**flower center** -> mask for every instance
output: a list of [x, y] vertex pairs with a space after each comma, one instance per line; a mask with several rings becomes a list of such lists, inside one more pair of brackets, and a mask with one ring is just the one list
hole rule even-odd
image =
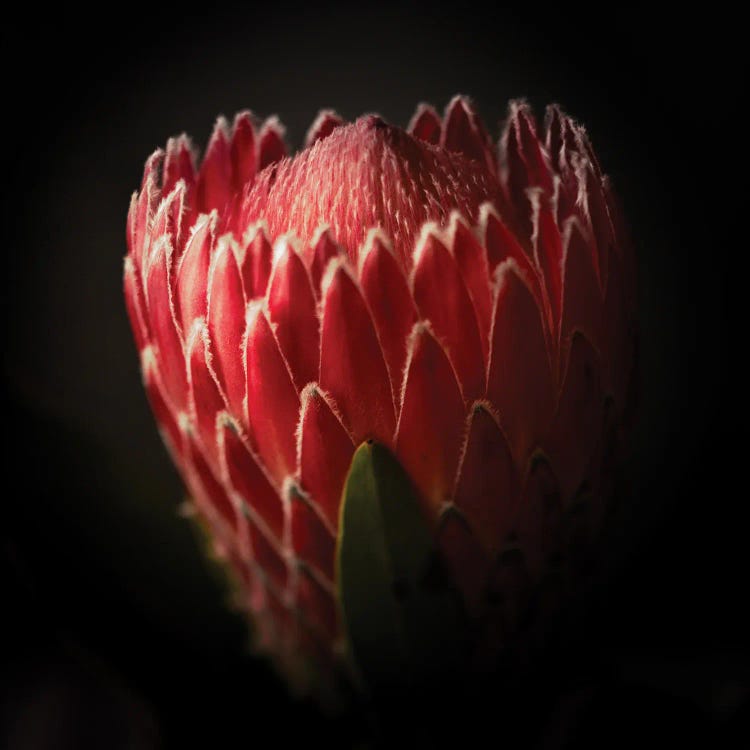
[[422, 141], [372, 115], [367, 115], [348, 125], [341, 126], [297, 155], [267, 167], [246, 190], [241, 206], [242, 225], [247, 226], [261, 219], [265, 220], [271, 237], [293, 232], [307, 247], [320, 225], [328, 225], [337, 241], [344, 246], [354, 262], [370, 228], [380, 228], [389, 236], [405, 267], [409, 269], [415, 241], [422, 225], [428, 220], [446, 225], [451, 211], [456, 210], [472, 221], [476, 221], [480, 205], [487, 200], [499, 204], [501, 190], [496, 178], [479, 162]]

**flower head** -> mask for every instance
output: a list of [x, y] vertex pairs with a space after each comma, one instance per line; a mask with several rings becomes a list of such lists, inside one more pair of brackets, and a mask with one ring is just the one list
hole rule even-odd
[[347, 634], [338, 603], [340, 591], [335, 561], [346, 482], [357, 447], [370, 440], [387, 450], [405, 472], [442, 561], [471, 618], [485, 618], [494, 588], [502, 585], [502, 561], [510, 546], [519, 553], [527, 579], [538, 580], [549, 556], [561, 545], [559, 517], [584, 495], [589, 499], [591, 527], [597, 527], [607, 493], [609, 458], [627, 409], [633, 357], [633, 259], [614, 197], [583, 129], [553, 105], [540, 129], [526, 103], [513, 102], [497, 148], [468, 100], [456, 96], [442, 116], [421, 104], [406, 131], [370, 114], [348, 124], [331, 111], [320, 112], [300, 153], [287, 157], [283, 130], [274, 117], [259, 126], [248, 111], [238, 114], [231, 128], [220, 118], [199, 168], [187, 137], [172, 139], [147, 161], [141, 191], [133, 197], [128, 217], [125, 292], [147, 391], [160, 429], [200, 514], [239, 581], [260, 645], [293, 673], [302, 655], [335, 664]]

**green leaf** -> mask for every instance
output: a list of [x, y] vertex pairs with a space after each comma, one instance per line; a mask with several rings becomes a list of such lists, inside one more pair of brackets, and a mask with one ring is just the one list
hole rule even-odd
[[410, 480], [396, 459], [383, 447], [368, 441], [360, 446], [354, 455], [343, 493], [337, 554], [337, 573], [338, 589], [353, 659], [369, 688], [376, 695], [399, 689], [426, 685], [451, 675], [463, 660], [466, 635], [466, 625], [460, 598], [451, 588], [444, 573], [435, 547], [433, 534], [420, 509]]

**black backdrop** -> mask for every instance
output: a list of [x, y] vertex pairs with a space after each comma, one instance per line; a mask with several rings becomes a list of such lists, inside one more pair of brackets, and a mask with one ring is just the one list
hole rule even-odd
[[[333, 107], [349, 119], [371, 110], [404, 125], [419, 100], [443, 107], [454, 93], [470, 94], [496, 135], [509, 98], [527, 96], [540, 115], [546, 102], [558, 101], [586, 127], [623, 200], [640, 256], [641, 409], [632, 474], [633, 499], [621, 539], [623, 561], [581, 632], [595, 657], [571, 676], [559, 703], [579, 707], [566, 726], [560, 710], [540, 708], [520, 746], [532, 746], [544, 735], [552, 747], [627, 743], [659, 733], [665, 740], [701, 736], [715, 746], [748, 730], [746, 530], [741, 521], [748, 494], [740, 442], [747, 408], [738, 356], [748, 336], [739, 337], [739, 266], [747, 250], [747, 232], [740, 230], [746, 142], [738, 112], [744, 81], [738, 22], [712, 5], [712, 15], [664, 15], [608, 6], [607, 15], [560, 2], [557, 10], [423, 4], [394, 8], [353, 3], [337, 6], [274, 4], [254, 9], [109, 6], [84, 16], [30, 10], [3, 25], [3, 259], [5, 484], [2, 515], [3, 623], [2, 743], [9, 748], [248, 746], [267, 730], [283, 745], [309, 740], [349, 747], [362, 734], [357, 725], [321, 718], [311, 706], [292, 704], [267, 665], [246, 656], [244, 625], [223, 607], [226, 593], [187, 523], [176, 514], [182, 491], [148, 413], [121, 294], [125, 213], [146, 157], [169, 136], [185, 130], [204, 146], [217, 116], [248, 107], [263, 116], [279, 113], [296, 148], [319, 107]], [[498, 745], [503, 739], [502, 706], [498, 706]]]

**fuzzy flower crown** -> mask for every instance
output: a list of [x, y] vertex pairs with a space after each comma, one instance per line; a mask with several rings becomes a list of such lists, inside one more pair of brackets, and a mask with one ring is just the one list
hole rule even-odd
[[540, 575], [556, 541], [540, 504], [553, 496], [562, 511], [583, 491], [596, 498], [607, 496], [607, 460], [627, 415], [633, 358], [634, 258], [609, 181], [603, 174], [584, 130], [555, 106], [549, 107], [541, 131], [526, 103], [512, 101], [499, 144], [495, 147], [468, 98], [451, 100], [442, 117], [429, 105], [420, 105], [405, 131], [369, 114], [349, 124], [329, 109], [318, 114], [299, 153], [288, 157], [283, 128], [274, 117], [260, 125], [249, 111], [237, 114], [231, 127], [220, 117], [199, 167], [192, 145], [184, 134], [150, 157], [128, 213], [125, 294], [147, 391], [159, 427], [198, 511], [240, 583], [241, 599], [256, 625], [257, 642], [290, 671], [301, 653], [324, 663], [336, 662], [346, 636], [340, 613], [335, 562], [344, 485], [357, 446], [371, 440], [389, 450], [409, 477], [434, 539], [470, 614], [484, 614], [499, 558], [510, 541], [520, 549], [531, 580]]

